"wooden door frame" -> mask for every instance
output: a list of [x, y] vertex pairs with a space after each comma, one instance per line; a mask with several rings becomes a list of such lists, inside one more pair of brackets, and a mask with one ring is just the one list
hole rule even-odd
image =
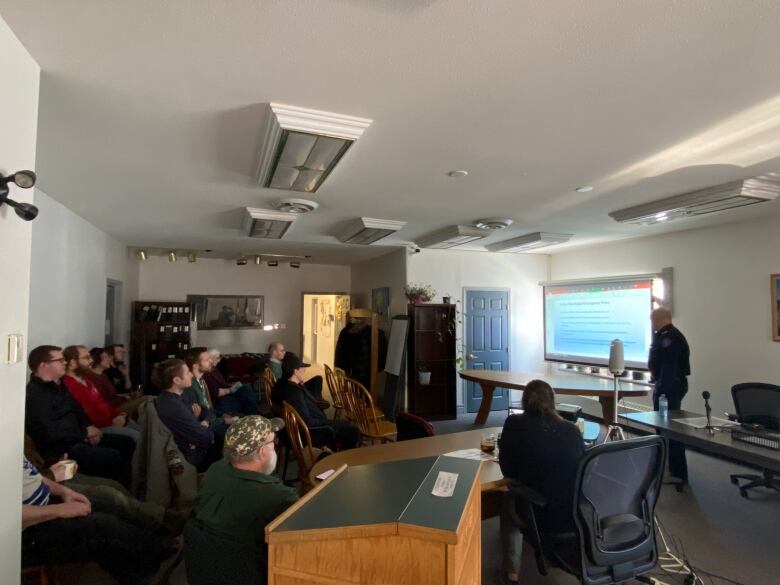
[[[507, 292], [507, 323], [508, 327], [507, 344], [507, 365], [508, 371], [511, 371], [512, 352], [511, 336], [512, 326], [512, 287], [496, 287], [464, 286], [462, 289], [462, 297], [461, 304], [463, 308], [461, 318], [463, 322], [461, 326], [461, 347], [465, 365], [466, 347], [466, 326], [465, 322], [467, 294], [470, 291], [484, 291]], [[467, 414], [466, 393], [466, 384], [458, 375], [458, 381], [461, 385], [460, 390], [463, 412]], [[508, 390], [509, 393], [508, 400], [510, 408], [512, 404], [512, 391]]]
[[304, 291], [301, 292], [300, 311], [300, 320], [301, 326], [299, 334], [299, 354], [302, 359], [304, 347], [304, 311], [305, 295], [312, 295], [319, 296], [324, 295], [347, 296], [351, 296], [351, 293], [347, 292], [316, 292]]

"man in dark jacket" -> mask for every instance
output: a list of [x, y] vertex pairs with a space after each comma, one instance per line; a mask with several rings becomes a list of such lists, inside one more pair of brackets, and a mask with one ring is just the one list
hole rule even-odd
[[83, 474], [110, 478], [129, 484], [129, 466], [135, 446], [134, 441], [128, 437], [113, 435], [103, 435], [100, 430], [93, 426], [79, 404], [59, 382], [66, 371], [61, 347], [46, 345], [31, 350], [28, 359], [28, 364], [33, 373], [27, 386], [26, 397], [25, 424], [27, 434], [32, 438], [42, 456], [50, 463], [60, 459], [65, 455], [77, 461]]
[[333, 421], [328, 418], [319, 406], [317, 400], [305, 387], [303, 381], [305, 370], [311, 364], [306, 364], [297, 355], [287, 352], [282, 362], [282, 378], [278, 380], [272, 392], [272, 399], [275, 405], [281, 406], [284, 401], [288, 402], [301, 416], [309, 429], [314, 446], [320, 446], [335, 443], [336, 449], [347, 449], [356, 447], [360, 440], [360, 431], [351, 423], [344, 421]]

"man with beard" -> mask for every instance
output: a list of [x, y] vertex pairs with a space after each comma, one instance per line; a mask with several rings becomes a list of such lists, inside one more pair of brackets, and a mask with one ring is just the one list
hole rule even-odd
[[266, 546], [264, 542], [264, 527], [298, 499], [297, 491], [291, 487], [284, 485], [278, 477], [271, 475], [276, 467], [277, 457], [274, 446], [275, 432], [283, 427], [283, 420], [276, 418], [270, 420], [258, 415], [249, 415], [232, 424], [226, 433], [223, 451], [224, 458], [211, 466], [203, 478], [199, 491], [196, 510], [196, 520], [206, 527], [219, 534], [256, 547], [262, 563], [266, 562]]

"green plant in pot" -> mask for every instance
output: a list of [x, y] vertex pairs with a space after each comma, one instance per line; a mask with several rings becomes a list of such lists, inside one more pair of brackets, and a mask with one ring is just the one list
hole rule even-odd
[[410, 304], [419, 304], [428, 302], [435, 296], [436, 292], [431, 286], [417, 283], [410, 283], [406, 285], [405, 291], [405, 295]]
[[430, 384], [431, 377], [431, 373], [427, 366], [421, 364], [418, 368], [418, 382], [422, 385], [426, 385]]

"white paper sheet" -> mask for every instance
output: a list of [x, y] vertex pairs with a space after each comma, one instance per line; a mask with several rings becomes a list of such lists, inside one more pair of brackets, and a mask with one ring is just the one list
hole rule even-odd
[[435, 496], [440, 497], [452, 497], [458, 478], [458, 474], [442, 471], [440, 471], [437, 478], [431, 493]]
[[329, 469], [325, 471], [316, 476], [315, 475], [316, 479], [323, 480], [327, 479], [328, 477], [334, 473], [335, 473], [335, 469]]
[[[702, 429], [706, 428], [707, 422], [706, 417], [692, 417], [688, 418], [674, 419], [676, 422], [693, 427], [693, 428]], [[711, 418], [713, 428], [715, 427], [737, 426], [738, 423], [724, 419], [715, 417]]]

